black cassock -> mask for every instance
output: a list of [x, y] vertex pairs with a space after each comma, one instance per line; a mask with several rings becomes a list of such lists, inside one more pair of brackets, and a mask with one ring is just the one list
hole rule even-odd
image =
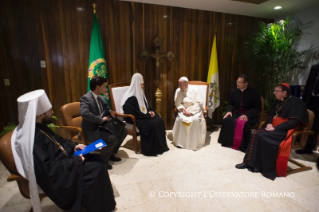
[[[33, 152], [34, 158], [34, 166], [37, 183], [47, 196], [58, 206], [62, 209], [69, 211], [81, 211], [83, 205], [87, 208], [87, 210], [92, 212], [99, 211], [112, 211], [116, 205], [111, 184], [105, 163], [101, 162], [98, 155], [90, 154], [84, 155], [85, 159], [83, 163], [81, 157], [73, 155], [76, 144], [69, 140], [62, 138], [49, 129], [46, 125], [37, 123], [36, 126], [35, 139]], [[66, 156], [51, 139], [54, 135], [55, 140], [62, 145], [67, 154]], [[39, 130], [46, 132], [47, 136]]]
[[242, 151], [246, 151], [247, 146], [249, 142], [251, 135], [251, 127], [255, 125], [259, 121], [257, 116], [261, 109], [261, 99], [259, 93], [253, 89], [248, 87], [243, 91], [237, 88], [231, 90], [229, 97], [228, 103], [227, 112], [232, 112], [232, 117], [228, 116], [227, 118], [223, 119], [222, 126], [218, 140], [218, 142], [222, 144], [222, 146], [231, 147], [233, 144], [235, 127], [235, 120], [243, 114], [247, 116], [248, 120], [244, 125], [242, 142], [239, 148]]
[[[138, 102], [135, 96], [132, 96], [128, 98], [123, 106], [124, 114], [131, 114], [135, 115], [137, 128], [139, 129], [141, 140], [141, 154], [148, 156], [156, 156], [157, 154], [161, 154], [169, 150], [166, 140], [165, 131], [165, 126], [163, 121], [153, 109], [147, 107], [147, 113], [145, 114], [141, 112], [139, 107]], [[150, 111], [155, 112], [155, 116], [152, 118], [148, 112]], [[126, 118], [127, 123], [132, 123], [131, 118]]]
[[268, 114], [267, 124], [272, 123], [273, 118], [277, 116], [288, 120], [276, 126], [274, 131], [256, 130], [252, 136], [245, 155], [244, 159], [244, 163], [251, 167], [255, 167], [267, 178], [274, 180], [276, 177], [276, 162], [278, 154], [279, 147], [281, 143], [287, 136], [288, 130], [293, 129], [300, 124], [308, 122], [308, 117], [307, 110], [304, 103], [299, 99], [295, 97], [291, 96], [282, 101], [277, 100], [272, 106]]

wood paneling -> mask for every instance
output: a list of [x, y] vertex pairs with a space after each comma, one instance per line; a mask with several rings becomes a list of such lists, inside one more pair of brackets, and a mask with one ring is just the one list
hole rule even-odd
[[[243, 52], [242, 39], [256, 28], [261, 20], [267, 22], [272, 21], [256, 18], [229, 14], [172, 7], [110, 0], [48, 0], [44, 1], [34, 0], [25, 1], [11, 0], [3, 0], [1, 5], [0, 12], [1, 21], [0, 26], [0, 67], [1, 71], [0, 78], [1, 99], [0, 110], [1, 126], [13, 122], [17, 123], [17, 97], [29, 91], [42, 88], [46, 90], [57, 116], [59, 116], [59, 108], [68, 102], [78, 101], [81, 96], [86, 93], [87, 84], [87, 74], [90, 40], [93, 21], [92, 5], [95, 1], [105, 51], [110, 83], [125, 81], [130, 82], [131, 75], [137, 70], [145, 77], [145, 92], [151, 106], [155, 107], [155, 95], [156, 87], [154, 83], [155, 71], [155, 60], [151, 59], [144, 61], [138, 56], [144, 49], [152, 52], [156, 49], [152, 41], [158, 36], [162, 39], [161, 52], [173, 51], [175, 58], [171, 61], [161, 60], [160, 68], [162, 75], [162, 82], [160, 87], [163, 92], [162, 103], [162, 116], [166, 124], [166, 129], [171, 129], [174, 122], [174, 110], [173, 98], [179, 77], [186, 76], [191, 80], [199, 80], [206, 81], [210, 56], [215, 30], [217, 30], [217, 44], [221, 97], [221, 106], [227, 100], [230, 89], [235, 86], [235, 81], [238, 76], [243, 73], [254, 75], [243, 61]], [[221, 122], [221, 112], [218, 108], [213, 117], [214, 123]], [[3, 79], [10, 79], [11, 85], [5, 87], [3, 83]], [[47, 68], [40, 68], [40, 60], [45, 60]], [[250, 84], [256, 87], [257, 83], [252, 80]]]

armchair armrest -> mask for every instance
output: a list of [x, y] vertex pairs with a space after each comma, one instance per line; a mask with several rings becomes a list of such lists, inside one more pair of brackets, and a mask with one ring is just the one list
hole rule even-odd
[[82, 136], [82, 131], [83, 133], [82, 128], [78, 127], [70, 126], [61, 126], [61, 128], [63, 128], [67, 130], [72, 132], [81, 133]]
[[316, 134], [312, 131], [295, 131], [292, 135], [292, 146], [293, 146], [297, 137], [297, 136], [302, 135], [312, 135]]
[[264, 128], [262, 127], [265, 125], [266, 121], [263, 121], [259, 124], [258, 129]]
[[18, 180], [22, 180], [26, 178], [22, 178], [24, 177], [17, 175], [13, 174], [11, 175], [7, 178], [8, 183], [9, 182], [16, 181]]
[[124, 114], [117, 112], [116, 111], [116, 116], [124, 117], [128, 117], [131, 118], [134, 123], [136, 122], [136, 119], [134, 115], [130, 114]]
[[135, 131], [136, 127], [136, 119], [134, 115], [130, 114], [124, 114], [117, 112], [116, 111], [116, 116], [125, 117], [127, 117], [131, 119], [133, 123], [133, 128]]
[[80, 133], [81, 137], [81, 139], [85, 145], [87, 145], [90, 143], [87, 143], [86, 138], [83, 132], [82, 128], [78, 127], [70, 126], [61, 126], [61, 128], [63, 128], [69, 131], [77, 133]]
[[208, 106], [205, 106], [203, 113], [205, 118], [206, 118], [208, 109]]

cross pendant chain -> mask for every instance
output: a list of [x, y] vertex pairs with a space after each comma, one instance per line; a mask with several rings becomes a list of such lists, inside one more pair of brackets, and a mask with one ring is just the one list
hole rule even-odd
[[44, 134], [52, 141], [54, 142], [63, 153], [63, 154], [67, 155], [67, 154], [62, 145], [55, 140], [54, 136], [51, 137], [48, 135], [43, 131], [37, 127], [36, 129], [37, 129]]

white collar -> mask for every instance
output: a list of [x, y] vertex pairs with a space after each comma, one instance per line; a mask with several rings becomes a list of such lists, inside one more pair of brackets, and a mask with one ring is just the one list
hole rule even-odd
[[92, 91], [91, 92], [93, 95], [96, 100], [99, 96]]
[[244, 89], [240, 89], [242, 92], [248, 88], [248, 86]]

